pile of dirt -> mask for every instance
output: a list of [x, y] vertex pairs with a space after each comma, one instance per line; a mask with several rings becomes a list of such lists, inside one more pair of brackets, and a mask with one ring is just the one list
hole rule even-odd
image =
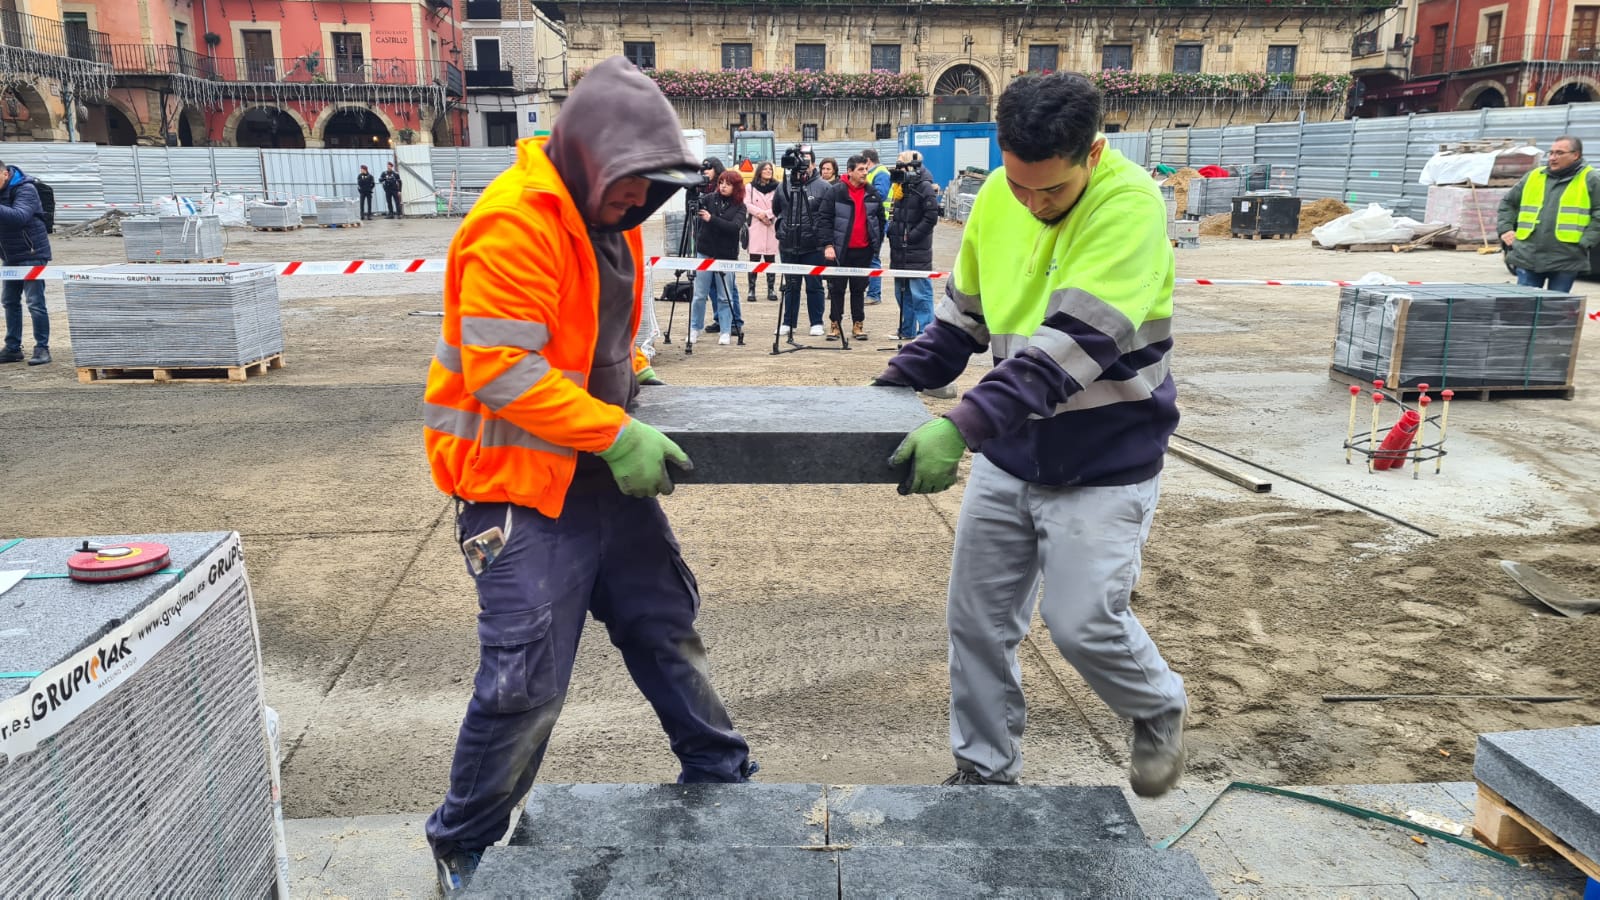
[[1231, 237], [1231, 213], [1219, 213], [1201, 218], [1200, 221], [1200, 235], [1208, 237]]
[[1162, 186], [1171, 186], [1175, 188], [1175, 195], [1178, 217], [1182, 216], [1186, 209], [1186, 202], [1189, 182], [1202, 177], [1198, 171], [1192, 168], [1184, 167], [1175, 172], [1162, 182]]
[[1353, 212], [1349, 206], [1338, 200], [1324, 198], [1302, 203], [1299, 220], [1298, 233], [1307, 234], [1314, 228]]

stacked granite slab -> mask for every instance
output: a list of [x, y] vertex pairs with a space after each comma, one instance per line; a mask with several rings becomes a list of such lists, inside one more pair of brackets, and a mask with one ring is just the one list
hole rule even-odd
[[1600, 862], [1600, 725], [1478, 735], [1474, 770], [1477, 781], [1500, 796], [1591, 861]]
[[1245, 193], [1246, 181], [1245, 177], [1200, 178], [1196, 177], [1189, 181], [1187, 186], [1186, 213], [1192, 219], [1231, 211], [1233, 198]]
[[1566, 387], [1577, 334], [1583, 320], [1584, 298], [1572, 294], [1505, 284], [1450, 284], [1442, 285], [1346, 287], [1341, 291], [1333, 368], [1369, 381], [1375, 378], [1390, 380], [1396, 356], [1399, 360], [1399, 385], [1412, 386], [1425, 382], [1432, 387]]
[[[236, 534], [203, 533], [96, 538], [106, 544], [129, 540], [160, 542], [171, 549], [170, 569], [123, 583], [84, 584], [55, 576], [25, 580], [5, 592], [0, 627], [0, 671], [43, 672], [35, 679], [0, 679], [0, 713], [10, 734], [0, 736], [0, 897], [265, 897], [274, 889], [278, 860], [252, 605], [241, 559], [212, 569], [238, 549]], [[0, 553], [0, 569], [23, 568], [40, 575], [60, 575], [78, 538], [29, 539]], [[207, 586], [194, 594], [179, 582], [192, 569]], [[65, 706], [66, 699], [89, 703], [79, 710]], [[168, 641], [159, 649], [151, 639], [158, 633]]]
[[1120, 791], [1109, 787], [1045, 787], [837, 786], [755, 783], [736, 785], [536, 785], [507, 846], [490, 848], [472, 885], [471, 897], [540, 896], [836, 898], [1046, 896], [1183, 898], [1216, 896], [1197, 864], [1186, 852], [1152, 850]]
[[246, 210], [248, 225], [255, 228], [287, 228], [299, 226], [303, 223], [298, 203], [261, 201], [249, 203]]
[[329, 198], [318, 198], [315, 200], [317, 224], [323, 226], [344, 225], [358, 223], [360, 219], [357, 201], [353, 199]]
[[898, 483], [905, 472], [887, 461], [907, 433], [930, 419], [926, 408], [911, 389], [880, 387], [701, 387], [643, 386], [630, 414], [667, 434], [683, 448], [695, 465], [691, 472], [669, 467], [674, 481], [681, 483], [747, 484], [831, 484]]
[[223, 234], [219, 217], [212, 215], [133, 217], [122, 221], [125, 251], [130, 262], [179, 262], [219, 259], [223, 254]]
[[176, 266], [118, 265], [67, 274], [64, 284], [75, 366], [99, 368], [144, 367], [232, 367], [258, 361], [283, 351], [283, 335], [275, 267], [268, 264], [198, 265]]

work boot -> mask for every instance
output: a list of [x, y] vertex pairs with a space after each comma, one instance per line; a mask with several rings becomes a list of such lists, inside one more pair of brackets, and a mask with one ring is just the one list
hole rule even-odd
[[51, 355], [47, 347], [41, 346], [36, 346], [32, 355], [27, 364], [33, 366], [43, 365], [51, 363]]
[[864, 322], [858, 320], [853, 322], [852, 334], [852, 338], [856, 340], [863, 340], [867, 338], [867, 334], [864, 326]]
[[25, 357], [21, 350], [6, 350], [0, 351], [0, 364], [19, 362], [23, 361]]
[[1016, 781], [993, 780], [986, 778], [973, 770], [958, 768], [956, 773], [941, 782], [943, 786], [976, 786], [987, 785], [1016, 786]]
[[720, 324], [713, 322], [705, 327], [704, 333], [708, 335], [721, 333]]
[[1187, 709], [1185, 707], [1151, 719], [1135, 720], [1131, 754], [1130, 783], [1135, 793], [1142, 797], [1156, 797], [1165, 794], [1177, 784], [1184, 770], [1186, 759], [1183, 731]]
[[459, 851], [435, 859], [439, 886], [444, 898], [456, 898], [464, 895], [481, 861], [482, 851]]
[[939, 399], [955, 399], [957, 395], [957, 391], [953, 383], [944, 386], [924, 389], [921, 393], [929, 397]]
[[840, 339], [841, 335], [841, 326], [840, 322], [831, 322], [828, 327], [826, 339], [830, 341], [835, 341]]

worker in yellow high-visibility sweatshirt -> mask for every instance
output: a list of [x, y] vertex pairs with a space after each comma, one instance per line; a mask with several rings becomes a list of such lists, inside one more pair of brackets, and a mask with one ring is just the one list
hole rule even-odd
[[1552, 142], [1547, 165], [1531, 171], [1504, 195], [1498, 210], [1498, 228], [1503, 244], [1509, 248], [1508, 263], [1516, 272], [1519, 284], [1564, 292], [1570, 291], [1577, 276], [1589, 271], [1591, 251], [1600, 243], [1600, 174], [1583, 160], [1581, 140], [1564, 135]]

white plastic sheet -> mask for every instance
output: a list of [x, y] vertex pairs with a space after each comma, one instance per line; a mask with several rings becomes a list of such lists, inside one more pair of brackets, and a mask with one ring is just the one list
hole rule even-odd
[[1503, 155], [1528, 155], [1537, 158], [1541, 151], [1533, 145], [1509, 150], [1479, 153], [1447, 154], [1435, 154], [1425, 165], [1419, 177], [1420, 184], [1458, 184], [1469, 182], [1480, 185], [1488, 185], [1497, 159]]
[[247, 224], [246, 215], [246, 202], [244, 196], [239, 194], [214, 194], [207, 195], [202, 206], [203, 214], [216, 215], [222, 227], [243, 227]]
[[1363, 243], [1405, 242], [1411, 240], [1423, 224], [1407, 217], [1395, 217], [1391, 211], [1373, 202], [1365, 208], [1340, 217], [1312, 230], [1313, 239], [1322, 247], [1335, 247]]

